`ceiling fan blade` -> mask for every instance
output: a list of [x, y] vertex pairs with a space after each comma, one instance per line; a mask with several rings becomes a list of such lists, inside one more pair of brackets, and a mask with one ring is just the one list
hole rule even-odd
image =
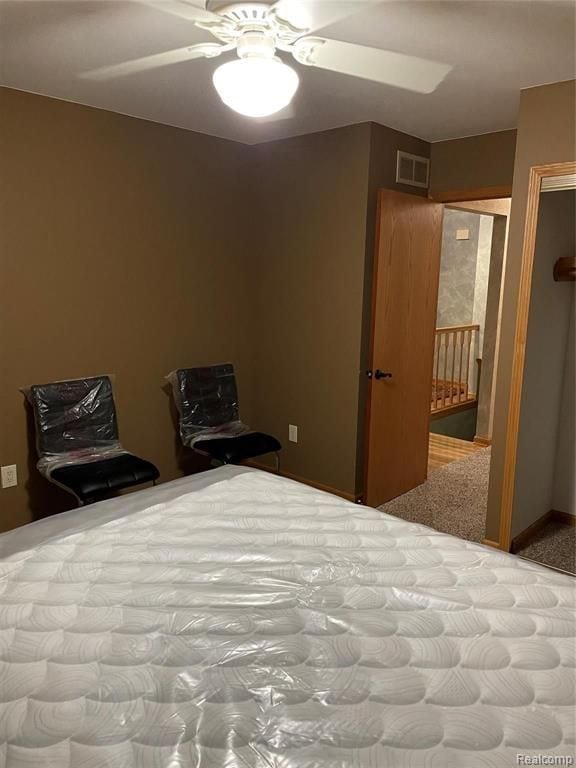
[[312, 31], [324, 28], [341, 20], [382, 2], [384, 0], [278, 0], [270, 9], [270, 13], [288, 22], [296, 28]]
[[119, 64], [107, 66], [86, 72], [79, 76], [84, 79], [95, 80], [104, 80], [131, 75], [162, 67], [203, 57], [208, 58], [217, 56], [225, 51], [230, 50], [232, 46], [215, 43], [202, 43], [123, 62]]
[[399, 53], [320, 37], [305, 37], [297, 40], [293, 47], [293, 55], [300, 63], [338, 72], [344, 74], [426, 94], [431, 93], [436, 89], [452, 69], [450, 65]]
[[222, 22], [222, 17], [210, 11], [206, 10], [205, 3], [201, 0], [194, 2], [191, 0], [140, 0], [143, 4], [177, 16], [192, 22], [202, 21], [203, 22]]

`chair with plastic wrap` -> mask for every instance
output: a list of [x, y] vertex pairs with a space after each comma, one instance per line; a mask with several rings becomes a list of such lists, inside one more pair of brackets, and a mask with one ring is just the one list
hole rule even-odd
[[179, 431], [182, 444], [223, 464], [234, 464], [269, 453], [275, 453], [276, 470], [279, 471], [279, 452], [283, 447], [274, 436], [252, 430], [240, 421], [237, 390], [233, 364], [223, 364], [211, 366], [175, 370], [167, 378], [172, 386], [174, 398], [179, 415]]
[[122, 489], [149, 482], [155, 483], [160, 473], [153, 464], [130, 453], [123, 448], [119, 440], [117, 419], [111, 380], [107, 375], [31, 386], [26, 394], [34, 412], [39, 471], [49, 480], [75, 496], [81, 505], [103, 499]]

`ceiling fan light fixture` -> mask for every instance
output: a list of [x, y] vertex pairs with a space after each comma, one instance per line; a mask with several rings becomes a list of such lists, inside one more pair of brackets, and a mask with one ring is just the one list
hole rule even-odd
[[250, 117], [265, 117], [280, 111], [290, 103], [299, 85], [299, 77], [295, 70], [285, 64], [278, 57], [260, 56], [249, 56], [224, 63], [216, 69], [213, 76], [214, 86], [224, 104], [240, 114]]

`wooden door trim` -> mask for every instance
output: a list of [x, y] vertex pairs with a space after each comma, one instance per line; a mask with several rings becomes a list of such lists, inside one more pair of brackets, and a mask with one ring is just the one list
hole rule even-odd
[[510, 388], [503, 473], [503, 483], [500, 510], [499, 545], [501, 549], [509, 551], [511, 543], [511, 532], [521, 404], [521, 399], [524, 375], [529, 310], [541, 188], [542, 177], [560, 176], [576, 173], [576, 161], [535, 166], [530, 169], [526, 212], [521, 259], [521, 269], [514, 338], [512, 372]]
[[[461, 202], [511, 197], [512, 191], [512, 185], [504, 185], [500, 186], [478, 187], [439, 192], [428, 196], [429, 200], [439, 203]], [[380, 245], [380, 230], [378, 226], [375, 239], [373, 258], [370, 317], [369, 326], [368, 357], [368, 365], [373, 366], [375, 333], [376, 304], [378, 280], [378, 257]], [[369, 380], [367, 386], [364, 413], [364, 442], [362, 481], [362, 486], [358, 494], [358, 499], [365, 501], [368, 487], [370, 426], [371, 414], [371, 400], [373, 381]], [[377, 195], [376, 223], [380, 220], [383, 193], [396, 190], [385, 188], [379, 188]], [[360, 370], [360, 376], [366, 375], [366, 371]]]
[[433, 201], [447, 204], [455, 202], [464, 202], [486, 200], [504, 198], [509, 198], [512, 194], [512, 185], [502, 185], [498, 186], [478, 187], [463, 189], [440, 191], [436, 193], [431, 193], [429, 197]]

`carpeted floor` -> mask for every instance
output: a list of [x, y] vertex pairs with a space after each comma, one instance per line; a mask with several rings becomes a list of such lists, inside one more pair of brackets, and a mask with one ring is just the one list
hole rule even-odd
[[534, 536], [526, 546], [516, 553], [520, 556], [576, 574], [576, 527], [553, 521], [547, 524], [545, 528]]
[[[427, 525], [441, 531], [472, 541], [480, 541], [484, 538], [490, 457], [490, 448], [484, 448], [461, 460], [455, 461], [431, 472], [427, 481], [422, 485], [380, 507], [382, 511], [410, 521]], [[559, 524], [550, 524], [518, 554], [548, 565], [572, 572], [576, 572], [576, 527]]]
[[427, 525], [441, 531], [474, 541], [481, 541], [484, 536], [490, 458], [490, 448], [484, 448], [465, 458], [446, 465], [430, 472], [427, 482], [381, 506], [382, 511], [410, 521]]

